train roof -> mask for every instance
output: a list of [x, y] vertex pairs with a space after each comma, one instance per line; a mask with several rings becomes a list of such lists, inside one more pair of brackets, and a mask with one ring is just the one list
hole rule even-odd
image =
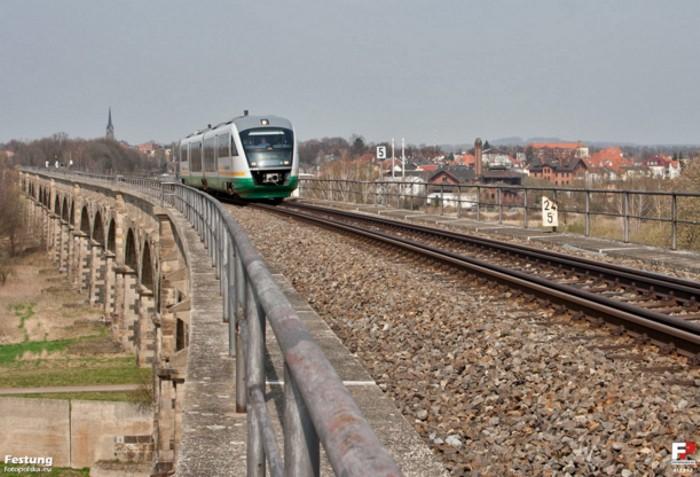
[[269, 126], [272, 127], [279, 127], [291, 129], [292, 126], [290, 121], [281, 117], [270, 115], [249, 115], [245, 116], [240, 116], [232, 120], [237, 127], [239, 131], [252, 128]]
[[281, 117], [272, 115], [244, 115], [225, 122], [220, 123], [205, 129], [195, 131], [185, 137], [185, 139], [191, 139], [197, 136], [202, 135], [228, 125], [234, 124], [239, 131], [259, 127], [278, 127], [292, 129], [291, 121]]

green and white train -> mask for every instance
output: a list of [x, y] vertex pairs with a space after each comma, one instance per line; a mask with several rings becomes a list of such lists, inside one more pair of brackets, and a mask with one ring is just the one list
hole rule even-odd
[[180, 140], [178, 149], [179, 167], [179, 177], [183, 183], [200, 189], [218, 191], [245, 199], [266, 199], [281, 200], [289, 196], [298, 185], [298, 155], [295, 135], [291, 122], [284, 118], [273, 116], [254, 116], [245, 111], [244, 115], [201, 131], [197, 131]]

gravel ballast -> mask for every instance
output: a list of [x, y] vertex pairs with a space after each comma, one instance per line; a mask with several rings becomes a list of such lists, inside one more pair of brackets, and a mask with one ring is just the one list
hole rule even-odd
[[522, 298], [516, 298], [510, 290], [416, 260], [370, 243], [247, 207], [226, 206], [249, 233], [268, 263], [285, 275], [366, 367], [454, 475], [639, 475], [673, 475], [670, 459], [671, 442], [697, 440], [700, 423], [700, 371], [684, 358], [660, 353], [658, 349], [626, 335], [616, 335], [608, 327], [591, 325]]

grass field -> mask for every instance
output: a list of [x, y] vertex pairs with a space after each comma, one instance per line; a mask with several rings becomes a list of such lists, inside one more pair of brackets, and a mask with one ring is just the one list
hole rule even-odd
[[141, 403], [143, 399], [141, 391], [119, 391], [117, 392], [84, 392], [62, 393], [51, 393], [15, 394], [11, 397], [33, 398], [52, 399], [94, 400], [97, 401], [121, 401]]
[[141, 384], [150, 376], [151, 370], [137, 367], [135, 358], [131, 355], [115, 351], [111, 338], [107, 336], [106, 330], [99, 334], [51, 341], [31, 341], [19, 343], [0, 345], [0, 387], [28, 387], [103, 384]]

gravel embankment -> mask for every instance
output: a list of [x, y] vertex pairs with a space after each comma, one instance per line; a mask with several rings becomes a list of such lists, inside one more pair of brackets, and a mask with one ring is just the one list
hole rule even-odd
[[661, 355], [655, 347], [644, 345], [627, 336], [616, 336], [607, 328], [576, 321], [511, 295], [506, 289], [458, 277], [455, 273], [417, 262], [371, 244], [250, 208], [231, 207], [232, 213], [247, 230], [267, 261], [284, 274], [357, 356], [455, 475], [671, 475], [670, 450], [672, 441], [700, 440], [700, 369], [690, 368], [684, 358]]

